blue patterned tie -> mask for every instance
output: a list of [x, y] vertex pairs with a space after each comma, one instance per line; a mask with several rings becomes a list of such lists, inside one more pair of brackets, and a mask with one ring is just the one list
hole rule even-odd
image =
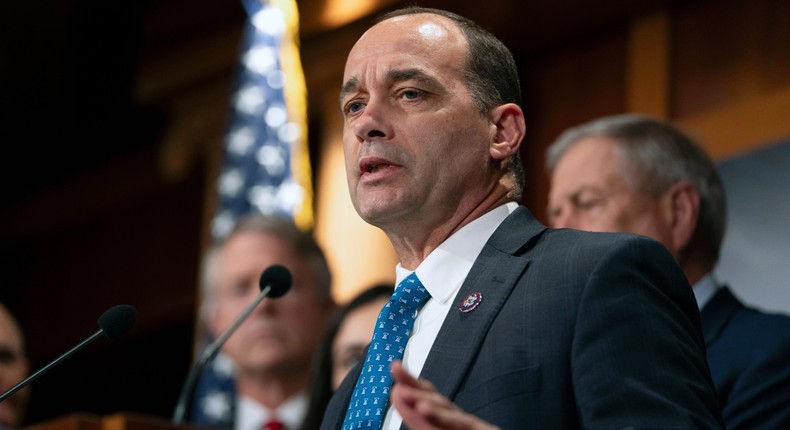
[[342, 430], [363, 429], [381, 429], [389, 399], [389, 391], [392, 385], [392, 378], [390, 367], [392, 361], [401, 360], [415, 319], [420, 308], [430, 296], [414, 272], [397, 285], [394, 293], [379, 315], [362, 371], [355, 387], [343, 425]]

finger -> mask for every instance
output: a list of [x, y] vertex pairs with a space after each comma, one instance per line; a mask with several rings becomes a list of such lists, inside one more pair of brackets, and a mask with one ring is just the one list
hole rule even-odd
[[394, 361], [391, 366], [391, 370], [394, 382], [421, 389], [435, 391], [436, 391], [434, 385], [427, 380], [415, 378], [405, 369], [400, 361]]
[[400, 414], [405, 425], [411, 430], [431, 430], [436, 428], [430, 422], [426, 416], [420, 411], [425, 409], [421, 407], [418, 410], [418, 399], [414, 394], [416, 390], [412, 387], [401, 384], [396, 384], [390, 392], [390, 400], [392, 404]]
[[[497, 428], [471, 415], [466, 413], [444, 396], [437, 392], [433, 385], [424, 380], [416, 379], [407, 374], [404, 383], [396, 384], [391, 392], [391, 399], [407, 425], [411, 429], [417, 429], [436, 428], [444, 430], [491, 430]], [[403, 371], [402, 367], [393, 366], [393, 372]]]

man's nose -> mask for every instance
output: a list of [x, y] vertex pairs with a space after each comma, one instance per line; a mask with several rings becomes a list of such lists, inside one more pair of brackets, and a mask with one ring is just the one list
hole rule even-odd
[[391, 132], [385, 112], [385, 108], [383, 104], [375, 99], [371, 98], [361, 114], [355, 121], [353, 128], [356, 136], [360, 143], [378, 139], [385, 139], [389, 137]]
[[552, 227], [557, 228], [578, 228], [578, 222], [577, 217], [571, 211], [564, 208], [557, 211], [554, 215], [551, 221]]

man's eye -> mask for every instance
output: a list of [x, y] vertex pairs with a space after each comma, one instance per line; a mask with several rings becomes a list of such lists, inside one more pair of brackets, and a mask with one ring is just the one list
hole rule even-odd
[[0, 364], [8, 364], [12, 363], [16, 360], [17, 356], [14, 351], [9, 348], [4, 347], [0, 347]]
[[420, 90], [408, 89], [410, 90], [405, 90], [401, 92], [401, 95], [404, 99], [411, 100], [417, 99], [423, 95], [423, 92], [419, 91]]
[[346, 107], [346, 112], [349, 113], [356, 113], [360, 111], [361, 111], [364, 106], [365, 105], [361, 102], [357, 101], [349, 103]]
[[574, 199], [573, 203], [575, 207], [581, 210], [590, 210], [602, 204], [605, 200], [605, 196], [585, 196], [587, 197]]
[[248, 294], [250, 289], [250, 285], [251, 285], [249, 280], [240, 280], [232, 283], [226, 290], [228, 297], [244, 297]]
[[598, 205], [601, 201], [600, 199], [597, 199], [593, 200], [587, 200], [579, 202], [578, 207], [582, 209], [587, 210], [591, 209]]

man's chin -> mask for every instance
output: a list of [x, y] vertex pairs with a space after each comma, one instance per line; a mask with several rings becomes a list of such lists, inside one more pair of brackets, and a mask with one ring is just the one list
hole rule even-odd
[[395, 215], [398, 208], [392, 204], [387, 205], [381, 204], [372, 205], [373, 204], [357, 209], [357, 212], [364, 221], [373, 226], [381, 228], [389, 224], [396, 219]]
[[294, 364], [300, 361], [298, 358], [285, 354], [273, 354], [267, 351], [267, 353], [251, 357], [246, 361], [244, 367], [253, 372], [262, 371], [266, 373], [277, 372], [281, 372], [294, 367]]

